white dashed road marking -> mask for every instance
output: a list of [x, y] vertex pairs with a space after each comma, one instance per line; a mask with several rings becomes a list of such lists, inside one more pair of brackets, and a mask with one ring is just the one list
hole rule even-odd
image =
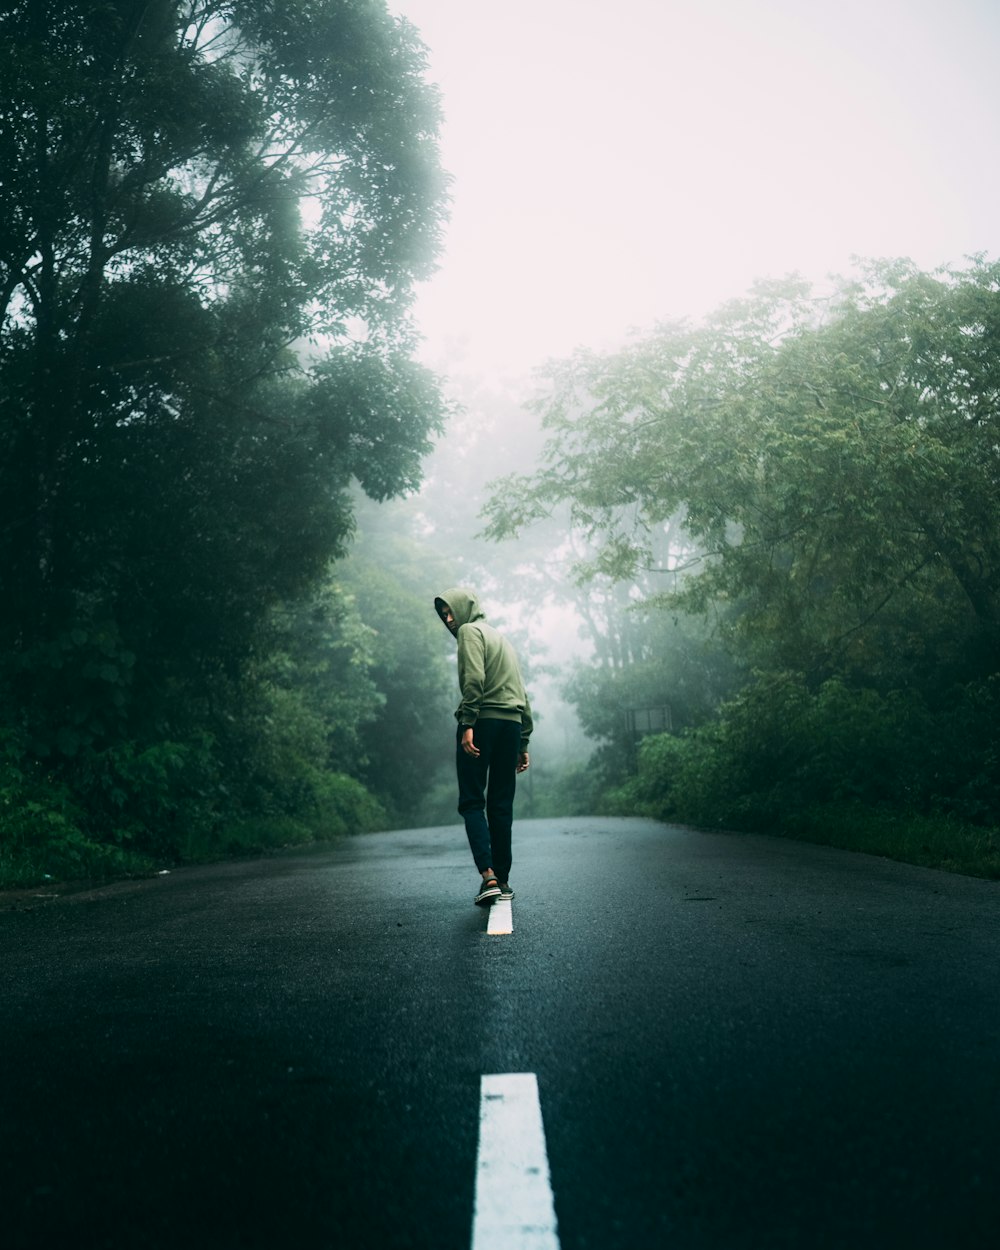
[[480, 1127], [472, 1240], [472, 1250], [560, 1250], [536, 1077], [533, 1073], [484, 1075], [481, 1080]]
[[512, 904], [510, 900], [496, 900], [490, 909], [487, 933], [492, 934], [512, 934]]

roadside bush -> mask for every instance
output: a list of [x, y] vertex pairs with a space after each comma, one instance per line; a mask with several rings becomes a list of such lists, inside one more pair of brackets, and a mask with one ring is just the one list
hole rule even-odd
[[[863, 804], [905, 811], [926, 811], [944, 792], [951, 791], [956, 807], [965, 787], [962, 817], [987, 812], [990, 791], [981, 764], [960, 764], [966, 753], [941, 740], [939, 721], [916, 692], [895, 691], [885, 695], [870, 689], [852, 689], [839, 679], [828, 680], [813, 694], [799, 674], [765, 675], [722, 708], [718, 721], [680, 736], [656, 735], [641, 743], [637, 776], [608, 797], [618, 808], [630, 802], [646, 813], [712, 825], [734, 824], [744, 828], [788, 827], [808, 808], [826, 804]], [[953, 738], [962, 741], [973, 733], [968, 716], [958, 707], [953, 716]]]
[[269, 814], [258, 813], [228, 824], [215, 838], [200, 844], [192, 842], [186, 846], [185, 858], [191, 860], [216, 858], [220, 852], [229, 854], [273, 850], [365, 832], [373, 832], [386, 827], [386, 814], [380, 803], [357, 781], [345, 775], [317, 772], [308, 780], [311, 787], [311, 803], [303, 806], [293, 815], [277, 812]]
[[26, 767], [21, 749], [14, 735], [7, 733], [0, 736], [0, 886], [7, 888], [36, 885], [48, 878], [57, 879], [100, 878], [148, 869], [149, 863], [139, 854], [97, 840], [89, 834], [85, 810], [64, 782]]
[[983, 680], [967, 684], [959, 689], [943, 710], [936, 723], [929, 772], [934, 807], [961, 820], [984, 825], [995, 824], [1000, 818], [1000, 673]]
[[561, 769], [550, 769], [545, 766], [532, 765], [531, 773], [519, 785], [519, 812], [522, 818], [544, 818], [587, 815], [599, 810], [601, 779], [600, 773], [589, 762]]
[[82, 795], [89, 819], [100, 827], [102, 840], [121, 847], [128, 846], [160, 863], [180, 860], [185, 841], [203, 836], [217, 824], [220, 800], [224, 798], [220, 764], [212, 737], [198, 732], [187, 741], [167, 740], [150, 743], [121, 742], [104, 751], [87, 754], [75, 770], [75, 790]]
[[270, 849], [388, 827], [385, 809], [360, 782], [330, 768], [326, 725], [297, 692], [275, 687], [256, 700], [257, 716], [233, 725], [223, 739], [196, 730], [186, 741], [170, 739], [146, 744], [122, 740], [104, 750], [76, 743], [71, 756], [54, 751], [49, 759], [36, 759], [21, 738], [9, 730], [0, 737], [0, 887], [31, 885], [47, 879], [99, 879], [147, 872], [180, 862], [203, 862], [229, 854]]
[[1000, 879], [1000, 829], [971, 824], [951, 815], [932, 815], [847, 803], [839, 803], [805, 809], [793, 829], [778, 830], [801, 839], [850, 850], [876, 854], [904, 862], [993, 879]]
[[710, 826], [723, 824], [739, 794], [738, 782], [728, 769], [717, 726], [712, 725], [678, 736], [663, 734], [647, 737], [640, 746], [637, 775], [604, 795], [599, 805], [604, 813], [625, 815], [636, 813], [664, 820], [677, 820]]
[[603, 809], [616, 814], [638, 813], [701, 826], [781, 834], [961, 872], [1000, 877], [1000, 831], [996, 827], [1000, 793], [996, 723], [998, 684], [995, 678], [959, 689], [943, 711], [933, 712], [917, 692], [852, 689], [839, 679], [830, 679], [813, 694], [795, 674], [766, 677], [723, 708], [718, 721], [682, 735], [652, 735], [640, 745], [637, 776], [603, 796]]
[[358, 781], [344, 774], [324, 773], [316, 780], [316, 814], [313, 826], [316, 837], [329, 837], [374, 831], [387, 826], [386, 813], [380, 802]]

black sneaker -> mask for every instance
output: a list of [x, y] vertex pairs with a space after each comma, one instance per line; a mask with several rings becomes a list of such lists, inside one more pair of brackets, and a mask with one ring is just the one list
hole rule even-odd
[[499, 883], [500, 896], [499, 897], [500, 901], [511, 901], [514, 897], [514, 892], [508, 883]]
[[491, 905], [493, 901], [501, 895], [501, 889], [495, 877], [491, 877], [483, 880], [481, 889], [474, 899], [475, 905]]

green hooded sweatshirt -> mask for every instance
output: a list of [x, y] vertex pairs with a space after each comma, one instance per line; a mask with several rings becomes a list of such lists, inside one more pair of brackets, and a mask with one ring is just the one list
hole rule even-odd
[[435, 606], [440, 617], [446, 604], [450, 608], [455, 622], [453, 631], [458, 641], [458, 676], [462, 698], [455, 715], [461, 727], [475, 726], [479, 719], [498, 719], [521, 722], [521, 751], [526, 752], [533, 725], [530, 706], [516, 656], [510, 644], [487, 622], [474, 593], [462, 588], [452, 588], [435, 598]]

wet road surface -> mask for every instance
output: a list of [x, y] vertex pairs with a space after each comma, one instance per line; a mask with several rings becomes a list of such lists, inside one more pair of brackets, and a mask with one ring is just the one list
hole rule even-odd
[[298, 1250], [472, 1247], [475, 1203], [517, 1219], [526, 1188], [502, 1169], [477, 1171], [483, 1076], [531, 1074], [542, 1118], [551, 1196], [561, 1250], [794, 1250], [992, 1247], [1000, 1213], [1000, 885], [776, 839], [700, 833], [639, 820], [585, 818], [517, 824], [510, 933], [487, 933], [488, 913], [471, 905], [476, 878], [458, 827], [363, 836], [322, 851], [193, 870], [54, 900], [28, 897], [0, 911], [0, 1246], [21, 1247], [193, 1248], [294, 1247]]

